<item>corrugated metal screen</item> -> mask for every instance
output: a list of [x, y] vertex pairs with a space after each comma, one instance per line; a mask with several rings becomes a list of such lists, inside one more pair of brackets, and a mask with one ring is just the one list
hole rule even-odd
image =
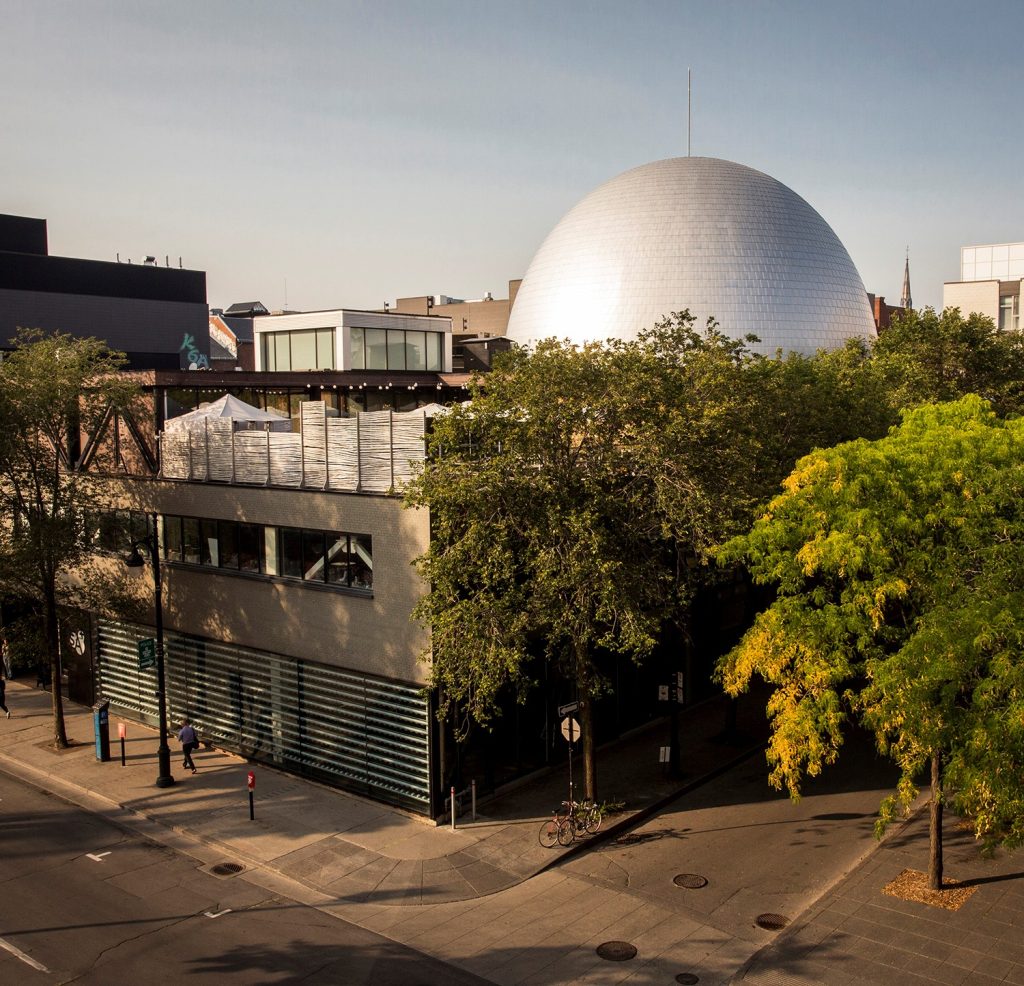
[[[419, 687], [379, 679], [323, 665], [165, 631], [168, 722], [177, 723], [187, 716], [196, 725], [201, 738], [250, 758], [271, 763], [425, 813], [429, 811], [429, 728], [427, 703]], [[99, 630], [100, 693], [114, 705], [155, 725], [157, 718], [156, 669], [138, 670], [137, 642], [153, 632], [140, 626], [101, 622]]]

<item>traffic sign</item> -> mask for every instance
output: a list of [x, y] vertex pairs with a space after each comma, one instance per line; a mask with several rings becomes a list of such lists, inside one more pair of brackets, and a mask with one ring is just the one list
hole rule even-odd
[[562, 717], [570, 715], [578, 710], [579, 706], [579, 701], [574, 701], [558, 707], [558, 715]]
[[249, 791], [253, 791], [255, 788], [255, 775], [253, 771], [249, 771], [247, 775], [247, 787]]
[[146, 638], [139, 641], [137, 646], [138, 650], [139, 669], [144, 670], [155, 666], [156, 662], [156, 641], [152, 638]]
[[574, 719], [569, 716], [562, 720], [561, 731], [564, 738], [571, 743], [579, 739], [581, 734], [579, 723]]
[[669, 701], [669, 685], [658, 685], [658, 701]]

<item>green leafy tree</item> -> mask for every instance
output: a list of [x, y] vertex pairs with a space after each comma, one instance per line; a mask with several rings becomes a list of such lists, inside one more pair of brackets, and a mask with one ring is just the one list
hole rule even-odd
[[580, 707], [586, 797], [596, 798], [592, 702], [607, 687], [594, 660], [597, 650], [641, 660], [652, 650], [671, 588], [660, 529], [645, 476], [638, 475], [620, 436], [627, 432], [619, 347], [595, 345], [578, 348], [551, 339], [530, 352], [521, 349], [508, 354], [485, 379], [471, 386], [472, 403], [435, 419], [427, 466], [407, 492], [407, 503], [430, 509], [433, 539], [419, 566], [430, 588], [415, 612], [432, 630], [431, 672], [443, 715], [487, 723], [507, 687], [523, 693], [531, 684], [526, 671], [531, 657], [539, 652], [575, 684]]
[[999, 416], [1024, 413], [1024, 334], [998, 331], [990, 318], [977, 314], [964, 317], [958, 309], [951, 308], [939, 313], [927, 307], [924, 311], [911, 310], [895, 317], [890, 328], [881, 334], [872, 347], [873, 371], [884, 381], [890, 407], [895, 411], [924, 404], [954, 400], [974, 392], [989, 401]]
[[55, 746], [67, 747], [60, 683], [61, 679], [58, 633], [58, 604], [95, 607], [103, 594], [104, 580], [90, 568], [93, 550], [89, 518], [106, 504], [105, 487], [77, 468], [75, 451], [79, 434], [94, 435], [110, 408], [127, 409], [136, 395], [135, 385], [118, 372], [124, 365], [124, 356], [108, 351], [102, 342], [59, 334], [45, 336], [36, 330], [21, 330], [14, 349], [0, 363], [0, 583], [13, 597], [37, 602], [42, 615], [41, 639], [51, 671]]
[[931, 888], [942, 887], [941, 817], [944, 800], [972, 818], [978, 837], [988, 845], [1024, 843], [1024, 673], [1019, 656], [1024, 626], [1024, 420], [1001, 421], [981, 398], [969, 396], [957, 402], [915, 409], [884, 439], [848, 443], [804, 457], [751, 531], [728, 542], [718, 554], [722, 563], [745, 562], [757, 581], [775, 586], [778, 594], [734, 650], [720, 660], [718, 674], [730, 694], [742, 693], [756, 674], [776, 687], [767, 709], [773, 730], [768, 752], [772, 783], [798, 797], [803, 776], [814, 776], [838, 758], [844, 725], [857, 719], [874, 731], [879, 746], [902, 770], [896, 793], [882, 804], [878, 832], [915, 797], [918, 778], [931, 769]]

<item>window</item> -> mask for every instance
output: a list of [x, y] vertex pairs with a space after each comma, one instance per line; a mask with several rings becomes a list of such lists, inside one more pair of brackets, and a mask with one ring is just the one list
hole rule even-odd
[[425, 371], [438, 372], [443, 370], [444, 333], [393, 329], [375, 329], [354, 327], [350, 330], [350, 369], [402, 371]]
[[1017, 331], [1019, 324], [1019, 295], [1006, 295], [1000, 297], [999, 322], [998, 326], [1000, 331]]
[[382, 329], [366, 329], [364, 332], [366, 347], [365, 369], [387, 369], [387, 331]]
[[219, 521], [217, 527], [217, 534], [219, 550], [219, 557], [220, 567], [238, 570], [239, 565], [238, 542], [238, 523], [231, 521]]
[[350, 329], [350, 368], [354, 370], [359, 369], [365, 369], [364, 332], [362, 328], [354, 327]]
[[334, 328], [317, 328], [312, 329], [262, 333], [262, 349], [264, 369], [268, 371], [335, 369]]
[[164, 557], [169, 561], [190, 565], [217, 568], [221, 571], [288, 578], [345, 588], [372, 589], [372, 537], [364, 535], [173, 516], [164, 516], [163, 521]]

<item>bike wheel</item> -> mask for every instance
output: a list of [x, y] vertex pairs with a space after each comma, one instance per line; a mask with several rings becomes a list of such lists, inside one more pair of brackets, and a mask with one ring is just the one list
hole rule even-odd
[[567, 817], [561, 819], [558, 825], [557, 832], [557, 837], [558, 843], [562, 846], [569, 846], [573, 841], [576, 835], [576, 828], [572, 819]]
[[560, 823], [555, 819], [549, 819], [542, 823], [539, 833], [539, 841], [542, 846], [546, 848], [552, 848], [559, 842], [559, 835]]
[[592, 806], [585, 817], [585, 827], [588, 834], [596, 834], [601, 828], [603, 817], [597, 806]]

